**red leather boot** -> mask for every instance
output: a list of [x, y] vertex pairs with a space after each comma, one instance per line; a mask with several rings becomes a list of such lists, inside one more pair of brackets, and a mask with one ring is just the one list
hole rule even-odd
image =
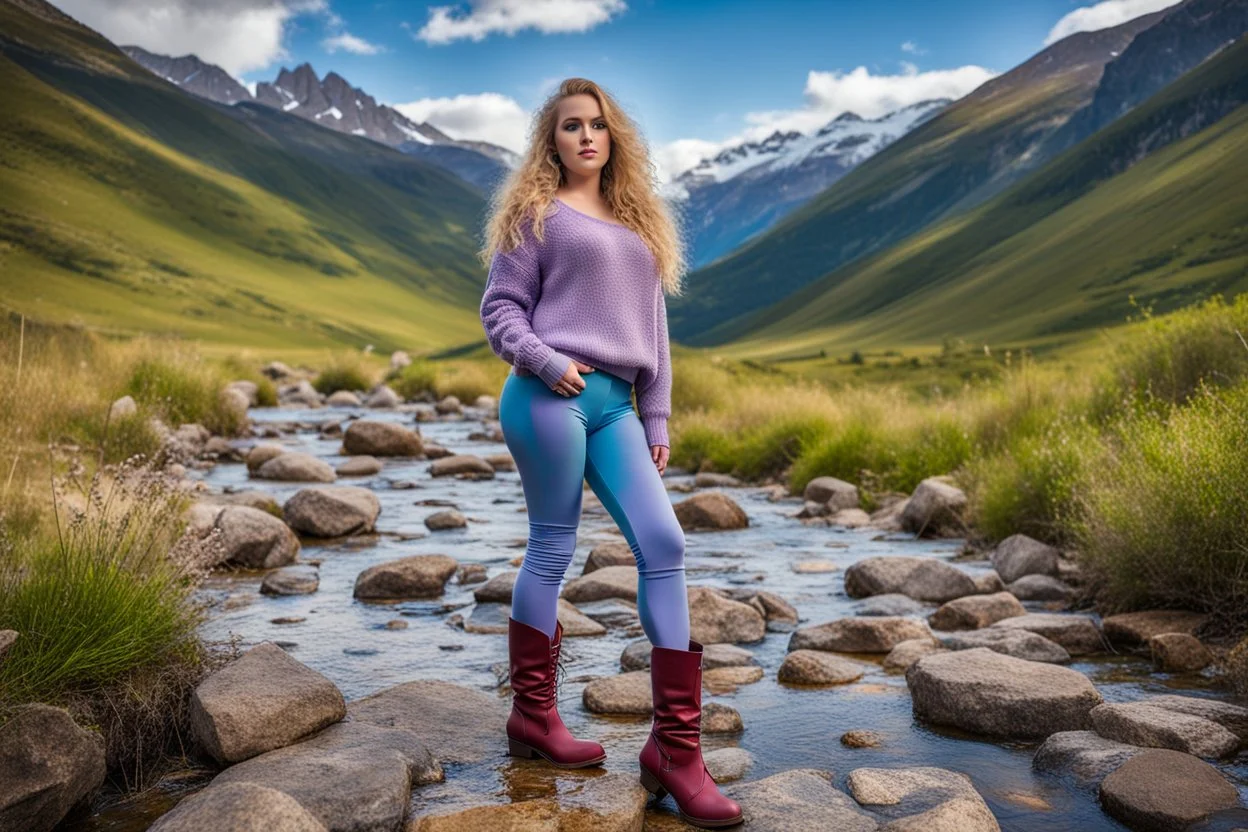
[[643, 786], [661, 800], [665, 794], [671, 794], [684, 821], [700, 828], [717, 828], [740, 824], [743, 819], [739, 804], [720, 793], [714, 780], [705, 767], [700, 748], [700, 725], [703, 645], [690, 639], [688, 651], [654, 646], [651, 656], [651, 674], [654, 714], [651, 733], [640, 754], [640, 778]]
[[510, 755], [531, 758], [540, 755], [552, 764], [564, 768], [579, 768], [601, 763], [606, 757], [603, 747], [595, 742], [575, 739], [563, 723], [557, 709], [557, 693], [556, 676], [562, 636], [562, 625], [557, 623], [553, 640], [539, 629], [510, 618], [509, 627], [510, 679], [513, 692], [513, 707], [506, 726]]

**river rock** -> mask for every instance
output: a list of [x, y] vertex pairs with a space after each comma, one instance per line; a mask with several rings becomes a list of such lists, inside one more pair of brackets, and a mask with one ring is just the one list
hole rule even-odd
[[734, 587], [724, 591], [728, 597], [735, 601], [748, 604], [756, 609], [764, 618], [769, 630], [782, 632], [791, 631], [799, 621], [799, 616], [795, 607], [779, 595], [768, 591], [747, 587]]
[[402, 397], [395, 391], [386, 384], [380, 384], [375, 387], [367, 396], [364, 402], [365, 406], [372, 408], [394, 408], [403, 403]]
[[1014, 582], [1027, 575], [1042, 575], [1057, 577], [1060, 554], [1059, 550], [1024, 534], [1014, 534], [1001, 541], [991, 555], [990, 559], [995, 569], [1007, 585]]
[[510, 604], [516, 579], [519, 573], [517, 569], [497, 574], [482, 585], [474, 590], [474, 599], [478, 602], [497, 602]]
[[406, 599], [436, 597], [442, 593], [445, 583], [456, 571], [458, 564], [452, 557], [440, 554], [423, 554], [410, 556], [372, 566], [366, 569], [358, 575], [354, 587], [354, 597], [364, 599]]
[[316, 566], [308, 564], [297, 564], [275, 570], [266, 575], [260, 587], [261, 593], [281, 596], [310, 594], [316, 592], [319, 585], [319, 572]]
[[813, 685], [844, 684], [855, 682], [864, 676], [866, 667], [860, 663], [849, 660], [824, 651], [805, 649], [800, 649], [787, 653], [777, 673], [777, 679], [782, 682]]
[[475, 634], [507, 634], [509, 629], [510, 605], [498, 603], [477, 603], [463, 622], [464, 632]]
[[216, 832], [253, 832], [258, 829], [273, 832], [327, 832], [327, 828], [295, 799], [280, 791], [246, 782], [210, 786], [180, 800], [174, 808], [162, 815], [148, 828], [149, 832], [200, 832], [209, 828]]
[[605, 625], [591, 618], [565, 599], [560, 598], [557, 602], [557, 620], [562, 626], [564, 636], [569, 637], [596, 636], [605, 634], [608, 630]]
[[[735, 644], [723, 643], [705, 643], [703, 649], [702, 664], [704, 671], [722, 667], [748, 666], [756, 663], [752, 652]], [[652, 646], [648, 639], [643, 638], [628, 645], [622, 653], [620, 661], [622, 671], [648, 669], [650, 664]]]
[[429, 468], [429, 472], [433, 477], [448, 476], [456, 476], [471, 479], [495, 479], [495, 469], [489, 462], [478, 456], [467, 454], [455, 454], [434, 460]]
[[582, 572], [583, 575], [608, 566], [629, 566], [636, 567], [636, 559], [629, 545], [623, 542], [607, 542], [595, 546], [590, 552]]
[[1107, 812], [1133, 829], [1161, 832], [1187, 828], [1211, 812], [1239, 806], [1238, 790], [1216, 769], [1193, 756], [1166, 749], [1150, 749], [1132, 757], [1104, 778], [1100, 787], [1100, 799]]
[[850, 772], [846, 786], [858, 804], [870, 808], [890, 821], [885, 828], [889, 832], [1000, 832], [1000, 826], [966, 774], [934, 767], [908, 768], [861, 768]]
[[207, 752], [221, 764], [235, 763], [291, 743], [343, 718], [346, 712], [343, 695], [328, 678], [290, 656], [286, 651], [271, 642], [262, 642], [210, 675], [195, 688], [190, 701], [190, 725], [197, 739]]
[[337, 390], [326, 398], [325, 404], [330, 407], [358, 407], [363, 406], [360, 398], [355, 392], [347, 390]]
[[1139, 747], [1122, 743], [1102, 737], [1093, 731], [1065, 731], [1051, 734], [1035, 753], [1032, 764], [1036, 770], [1063, 775], [1069, 774], [1085, 785], [1098, 782], [1128, 759], [1144, 750]]
[[244, 460], [249, 472], [253, 474], [266, 462], [286, 452], [286, 447], [270, 443], [262, 443], [254, 446], [246, 453]]
[[850, 797], [833, 786], [830, 772], [813, 769], [795, 769], [776, 774], [761, 780], [733, 783], [720, 790], [740, 804], [745, 821], [743, 829], [773, 832], [807, 832], [814, 829], [842, 832], [873, 832], [880, 827], [876, 819], [862, 810]]
[[1024, 660], [1052, 663], [1065, 663], [1071, 660], [1069, 652], [1060, 645], [1035, 633], [1024, 630], [1010, 629], [999, 629], [990, 627], [983, 630], [960, 633], [942, 638], [943, 645], [952, 650], [961, 650], [983, 648]]
[[992, 624], [991, 628], [1018, 629], [1036, 633], [1062, 646], [1073, 656], [1084, 655], [1105, 651], [1104, 640], [1094, 621], [1090, 617], [1079, 615], [1067, 615], [1051, 613], [1030, 613], [1025, 615], [1005, 619]]
[[[766, 622], [762, 614], [752, 606], [725, 597], [708, 587], [691, 587], [687, 589], [691, 634], [691, 639], [703, 643], [750, 643], [764, 640], [766, 629]], [[596, 575], [609, 570], [600, 570]]]
[[580, 606], [580, 611], [589, 618], [608, 628], [640, 627], [637, 605], [623, 599], [605, 599], [600, 601], [588, 602]]
[[282, 515], [282, 507], [273, 495], [264, 491], [253, 489], [247, 489], [227, 493], [203, 495], [200, 499], [200, 503], [205, 503], [211, 506], [242, 505], [261, 510], [280, 519]]
[[642, 829], [649, 794], [639, 783], [635, 774], [611, 773], [580, 780], [551, 797], [538, 797], [494, 805], [479, 806], [467, 809], [434, 809], [411, 820], [403, 832], [484, 832], [488, 830], [505, 830], [543, 832], [631, 832]]
[[705, 702], [702, 707], [701, 720], [701, 731], [703, 735], [722, 734], [734, 734], [742, 732], [744, 728], [742, 719], [739, 712], [730, 706], [719, 702]]
[[379, 498], [372, 490], [357, 486], [330, 486], [326, 487], [301, 489], [284, 503], [283, 512], [286, 522], [296, 531], [312, 537], [327, 538], [372, 532], [381, 509]]
[[1025, 615], [1026, 611], [1018, 599], [1010, 592], [1000, 592], [989, 595], [970, 595], [947, 602], [928, 618], [929, 623], [933, 629], [948, 631], [980, 629], [1007, 618]]
[[930, 557], [892, 556], [877, 556], [863, 559], [851, 565], [844, 574], [845, 590], [850, 597], [857, 598], [883, 594], [900, 593], [916, 600], [942, 603], [978, 592], [974, 580], [965, 572], [943, 561]]
[[512, 472], [517, 471], [514, 459], [510, 453], [503, 452], [503, 453], [485, 455], [484, 459], [493, 467], [495, 471]]
[[882, 666], [885, 671], [891, 673], [904, 673], [909, 666], [925, 655], [945, 649], [941, 644], [931, 639], [910, 639], [897, 644], [887, 655], [882, 662]]
[[1102, 624], [1105, 636], [1113, 646], [1134, 647], [1145, 645], [1151, 637], [1166, 633], [1180, 633], [1192, 635], [1209, 620], [1207, 615], [1193, 612], [1170, 610], [1155, 610], [1114, 615], [1103, 618]]
[[915, 600], [906, 595], [898, 593], [886, 593], [869, 597], [857, 603], [853, 609], [854, 613], [859, 616], [907, 616], [914, 617], [922, 614], [929, 608], [927, 604]]
[[487, 570], [484, 564], [476, 563], [468, 563], [466, 564], [461, 564], [456, 573], [456, 582], [461, 585], [465, 585], [483, 582], [487, 580]]
[[[1104, 737], [1132, 745], [1173, 749], [1198, 756], [1216, 759], [1234, 754], [1243, 743], [1243, 738], [1233, 730], [1216, 719], [1218, 702], [1204, 707], [1202, 700], [1191, 697], [1168, 696], [1126, 703], [1104, 704], [1092, 710], [1091, 715], [1094, 729]], [[1248, 709], [1238, 708], [1240, 714], [1239, 729], [1248, 736]], [[1225, 705], [1233, 710], [1237, 706]]]
[[1058, 578], [1040, 574], [1028, 574], [1008, 585], [1008, 591], [1021, 600], [1025, 601], [1056, 602], [1067, 602], [1073, 594], [1073, 589]]
[[748, 518], [744, 510], [732, 498], [720, 491], [707, 491], [693, 494], [674, 505], [675, 514], [683, 530], [687, 531], [704, 530], [725, 530], [748, 528]]
[[753, 757], [748, 751], [735, 747], [725, 747], [704, 753], [703, 757], [708, 771], [717, 784], [732, 782], [742, 779], [753, 764]]
[[505, 737], [505, 727], [511, 707], [509, 701], [473, 688], [441, 681], [428, 680], [403, 683], [351, 702], [347, 709], [351, 718], [379, 726], [404, 729], [422, 740], [441, 764], [464, 765], [492, 759], [500, 753], [500, 737]]
[[730, 487], [740, 487], [744, 484], [737, 478], [727, 474], [708, 471], [703, 471], [696, 474], [694, 480], [694, 487], [699, 488]]
[[418, 432], [397, 423], [368, 419], [360, 419], [352, 422], [342, 434], [342, 452], [351, 455], [367, 455], [375, 457], [413, 457], [422, 455], [422, 437]]
[[583, 706], [592, 713], [609, 714], [627, 714], [648, 715], [652, 713], [653, 707], [650, 674], [649, 670], [625, 672], [614, 676], [600, 677], [589, 682], [582, 691]]
[[932, 477], [921, 481], [907, 502], [900, 516], [901, 528], [920, 536], [937, 536], [947, 534], [960, 534], [965, 530], [961, 516], [967, 502], [965, 493], [942, 477]]
[[564, 586], [560, 596], [573, 603], [580, 603], [612, 598], [620, 598], [635, 602], [637, 597], [638, 571], [636, 565], [604, 567], [570, 580]]
[[915, 714], [935, 724], [952, 726], [977, 734], [1024, 739], [1039, 739], [1061, 730], [1083, 730], [1091, 727], [1090, 711], [1102, 702], [1101, 695], [1082, 673], [1055, 665], [1018, 659], [984, 648], [936, 653], [917, 660], [906, 672]]
[[761, 680], [765, 675], [763, 669], [758, 666], [732, 666], [704, 670], [702, 679], [704, 688], [709, 692], [715, 694], [725, 694], [735, 692], [739, 686], [754, 683]]
[[803, 495], [805, 500], [825, 504], [830, 510], [834, 512], [844, 509], [858, 509], [860, 500], [858, 488], [853, 484], [828, 475], [811, 479], [804, 490]]
[[379, 473], [383, 468], [382, 462], [372, 455], [356, 455], [337, 465], [336, 472], [339, 476], [369, 476]]
[[299, 540], [292, 530], [281, 520], [264, 511], [246, 506], [227, 506], [218, 512], [213, 525], [220, 530], [221, 550], [224, 562], [252, 568], [274, 568], [294, 562], [300, 550]]
[[911, 639], [932, 639], [932, 634], [926, 622], [920, 619], [900, 617], [881, 616], [868, 618], [841, 618], [815, 626], [798, 629], [790, 638], [787, 650], [812, 649], [839, 652], [862, 653], [887, 653], [902, 642]]
[[1149, 645], [1154, 663], [1161, 671], [1175, 673], [1200, 671], [1213, 662], [1213, 654], [1194, 636], [1181, 633], [1163, 633], [1149, 638]]
[[337, 474], [325, 461], [304, 452], [286, 451], [266, 461], [253, 472], [253, 476], [260, 478], [283, 481], [310, 482], [334, 482]]
[[468, 524], [467, 519], [463, 513], [454, 509], [446, 509], [433, 513], [425, 518], [424, 523], [431, 531], [441, 531], [461, 528], [465, 528]]
[[78, 726], [67, 710], [40, 703], [19, 706], [0, 730], [0, 829], [36, 832], [49, 832], [77, 805], [90, 799], [102, 786], [106, 773], [105, 744], [98, 734]]

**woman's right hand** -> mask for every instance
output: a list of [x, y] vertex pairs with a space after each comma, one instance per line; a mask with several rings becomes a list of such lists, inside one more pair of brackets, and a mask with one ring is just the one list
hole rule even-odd
[[579, 372], [593, 372], [595, 368], [571, 358], [569, 367], [561, 379], [550, 389], [564, 396], [578, 395], [585, 388], [586, 384]]

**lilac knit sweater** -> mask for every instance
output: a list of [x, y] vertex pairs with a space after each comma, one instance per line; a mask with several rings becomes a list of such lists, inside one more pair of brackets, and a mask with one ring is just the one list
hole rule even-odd
[[511, 365], [516, 375], [536, 374], [550, 387], [559, 381], [573, 359], [621, 377], [635, 385], [638, 411], [648, 444], [668, 446], [667, 421], [671, 413], [671, 373], [665, 300], [653, 254], [637, 233], [624, 226], [589, 216], [556, 198], [544, 225], [544, 241], [538, 243], [528, 222], [524, 227], [524, 243], [509, 253], [495, 252], [479, 311], [491, 349]]

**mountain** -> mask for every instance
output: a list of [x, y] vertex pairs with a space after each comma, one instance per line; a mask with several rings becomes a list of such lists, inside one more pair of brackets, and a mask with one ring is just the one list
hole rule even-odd
[[5, 119], [0, 121], [0, 295], [4, 306], [42, 320], [79, 322], [115, 333], [169, 332], [225, 348], [250, 345], [291, 353], [341, 346], [431, 350], [480, 341], [476, 308], [485, 279], [476, 257], [484, 201], [478, 192], [439, 167], [375, 142], [355, 138], [251, 101], [228, 106], [190, 95], [141, 67], [106, 39], [39, 0], [0, 0], [0, 85], [5, 91]]
[[151, 71], [190, 93], [228, 105], [252, 99], [250, 92], [232, 76], [218, 66], [205, 63], [194, 55], [187, 55], [177, 58], [150, 53], [137, 46], [122, 46], [121, 50], [128, 56]]
[[227, 105], [242, 101], [254, 101], [308, 120], [341, 133], [367, 138], [412, 154], [455, 173], [483, 192], [488, 192], [519, 161], [512, 151], [486, 142], [454, 139], [426, 122], [418, 124], [390, 106], [378, 103], [375, 98], [332, 71], [319, 79], [310, 63], [305, 62], [292, 70], [283, 68], [273, 82], [258, 82], [255, 96], [220, 67], [206, 63], [193, 55], [176, 58], [154, 54], [135, 46], [123, 46], [123, 51], [153, 73], [196, 95]]
[[700, 267], [738, 247], [750, 237], [761, 232], [845, 175], [848, 171], [937, 113], [951, 100], [939, 99], [922, 101], [869, 121], [849, 111], [841, 114], [812, 135], [777, 131], [762, 141], [742, 144], [719, 152], [674, 179], [667, 189], [668, 198], [684, 215], [691, 267]]
[[697, 345], [723, 343], [744, 330], [730, 322], [781, 300], [854, 259], [885, 249], [944, 216], [976, 206], [1014, 181], [1030, 155], [1075, 113], [1091, 101], [1106, 64], [1124, 51], [1136, 35], [1164, 17], [1160, 11], [1105, 30], [1077, 33], [1058, 41], [1019, 66], [981, 85], [849, 172], [843, 178], [734, 253], [688, 275], [686, 294], [668, 304], [672, 337]]
[[949, 337], [1000, 347], [1013, 345], [1052, 346], [1087, 337], [1096, 328], [1122, 322], [1137, 303], [1161, 313], [1220, 292], [1228, 296], [1248, 290], [1248, 167], [1242, 162], [1248, 142], [1248, 38], [1247, 34], [1119, 118], [977, 209], [935, 224], [891, 248], [849, 264], [754, 317], [733, 348], [757, 356], [779, 356], [875, 347], [929, 347]]

